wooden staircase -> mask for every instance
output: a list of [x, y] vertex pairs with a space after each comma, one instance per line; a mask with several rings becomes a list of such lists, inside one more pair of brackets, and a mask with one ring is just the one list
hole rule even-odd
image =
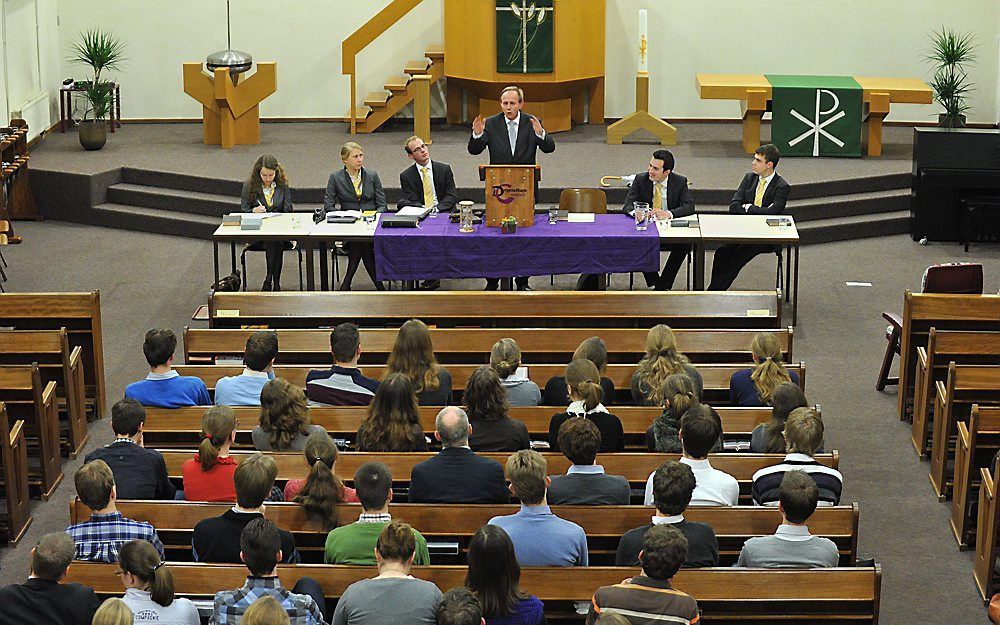
[[356, 120], [356, 133], [372, 133], [407, 105], [413, 101], [415, 93], [413, 82], [413, 75], [427, 75], [430, 79], [430, 84], [434, 84], [444, 76], [444, 48], [438, 44], [425, 49], [425, 59], [407, 61], [402, 74], [388, 79], [384, 85], [383, 90], [369, 93], [365, 97], [362, 106], [356, 106], [354, 110]]

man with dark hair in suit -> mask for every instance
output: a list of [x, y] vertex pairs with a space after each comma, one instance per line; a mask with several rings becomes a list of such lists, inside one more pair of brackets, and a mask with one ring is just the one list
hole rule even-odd
[[[454, 175], [450, 165], [437, 161], [431, 161], [429, 150], [424, 140], [417, 136], [410, 136], [404, 144], [404, 150], [414, 165], [400, 172], [400, 198], [396, 204], [399, 209], [408, 206], [436, 207], [440, 212], [450, 212], [454, 207], [458, 199]], [[424, 290], [434, 290], [440, 286], [440, 280], [425, 280], [419, 287]]]
[[[490, 157], [490, 164], [499, 165], [511, 164], [516, 165], [536, 165], [536, 154], [538, 149], [545, 153], [552, 153], [555, 149], [554, 141], [547, 134], [536, 117], [521, 112], [524, 102], [523, 90], [515, 86], [508, 86], [503, 89], [500, 95], [501, 112], [486, 119], [479, 115], [474, 119], [472, 127], [473, 131], [468, 143], [469, 154], [478, 155], [488, 148]], [[517, 277], [516, 282], [518, 290], [530, 290], [527, 277]], [[499, 279], [487, 279], [486, 290], [497, 290], [499, 283]], [[535, 186], [536, 198], [538, 190], [538, 183], [536, 178]]]
[[[775, 215], [783, 214], [790, 190], [790, 186], [775, 170], [781, 154], [773, 144], [765, 144], [756, 149], [753, 159], [752, 171], [745, 175], [731, 201], [729, 208], [730, 214]], [[708, 290], [728, 290], [744, 266], [758, 254], [774, 251], [774, 245], [729, 244], [721, 247], [715, 252], [711, 280]]]

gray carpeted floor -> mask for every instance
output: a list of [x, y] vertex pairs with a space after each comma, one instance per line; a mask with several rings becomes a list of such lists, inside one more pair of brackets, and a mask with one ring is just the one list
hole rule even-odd
[[[984, 263], [988, 293], [1000, 289], [1000, 257], [997, 246], [977, 245], [966, 255], [957, 244], [917, 245], [905, 236], [804, 247], [800, 316], [795, 339], [796, 358], [808, 363], [808, 399], [823, 406], [829, 447], [840, 450], [845, 481], [844, 500], [861, 502], [860, 554], [875, 556], [883, 566], [882, 623], [889, 625], [917, 623], [986, 623], [986, 615], [973, 584], [971, 553], [959, 553], [947, 524], [949, 506], [936, 502], [927, 479], [927, 464], [916, 460], [908, 439], [908, 429], [895, 418], [895, 395], [875, 392], [874, 381], [885, 345], [882, 310], [901, 310], [903, 289], [918, 289], [922, 270], [931, 263], [970, 259]], [[205, 302], [211, 277], [211, 244], [207, 242], [52, 222], [16, 224], [26, 243], [3, 250], [11, 263], [9, 291], [71, 291], [101, 289], [103, 303], [108, 394], [116, 398], [127, 383], [143, 376], [146, 369], [140, 348], [142, 333], [151, 326], [165, 326], [181, 332], [197, 305]], [[72, 474], [80, 462], [64, 463], [68, 478], [49, 503], [31, 502], [35, 521], [23, 545], [15, 550], [0, 549], [0, 584], [21, 581], [26, 574], [29, 549], [44, 532], [62, 529], [68, 521], [67, 503], [73, 495]], [[735, 288], [766, 288], [773, 284], [773, 260], [761, 256], [740, 276]], [[109, 442], [110, 430], [107, 420], [92, 424], [92, 447]], [[287, 289], [294, 285], [294, 268], [289, 257], [284, 281]], [[479, 282], [445, 282], [448, 288], [479, 288]], [[871, 281], [872, 287], [846, 287], [845, 281]], [[614, 287], [627, 288], [627, 276], [615, 276]], [[556, 288], [570, 288], [572, 278], [559, 278]], [[372, 288], [361, 271], [356, 286]], [[120, 146], [125, 135], [115, 135], [111, 144]], [[339, 134], [331, 131], [331, 146], [340, 142]], [[262, 267], [256, 266], [250, 276], [262, 276]], [[532, 283], [541, 288], [545, 279], [535, 278]]]

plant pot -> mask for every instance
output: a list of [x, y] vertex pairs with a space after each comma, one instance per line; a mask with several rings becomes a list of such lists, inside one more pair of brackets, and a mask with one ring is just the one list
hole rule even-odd
[[938, 117], [938, 123], [939, 127], [948, 128], [964, 128], [966, 125], [966, 116], [963, 114], [958, 115], [957, 118], [951, 116], [946, 113], [941, 113]]
[[79, 139], [81, 144], [86, 150], [90, 151], [99, 150], [105, 146], [107, 138], [107, 123], [102, 120], [85, 120], [79, 123]]

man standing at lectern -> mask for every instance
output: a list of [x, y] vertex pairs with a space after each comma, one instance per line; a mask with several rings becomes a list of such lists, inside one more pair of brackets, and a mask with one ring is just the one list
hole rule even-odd
[[[472, 123], [472, 135], [469, 140], [468, 147], [469, 154], [478, 155], [488, 148], [491, 165], [536, 165], [536, 154], [538, 149], [545, 153], [552, 153], [555, 149], [554, 141], [547, 134], [538, 119], [531, 115], [520, 113], [524, 103], [523, 91], [517, 86], [508, 86], [503, 89], [500, 96], [500, 101], [502, 112], [485, 119], [479, 114]], [[517, 290], [530, 290], [527, 277], [516, 277]], [[497, 290], [499, 283], [499, 279], [488, 278], [486, 290]], [[537, 196], [538, 184], [536, 179], [535, 191]]]

